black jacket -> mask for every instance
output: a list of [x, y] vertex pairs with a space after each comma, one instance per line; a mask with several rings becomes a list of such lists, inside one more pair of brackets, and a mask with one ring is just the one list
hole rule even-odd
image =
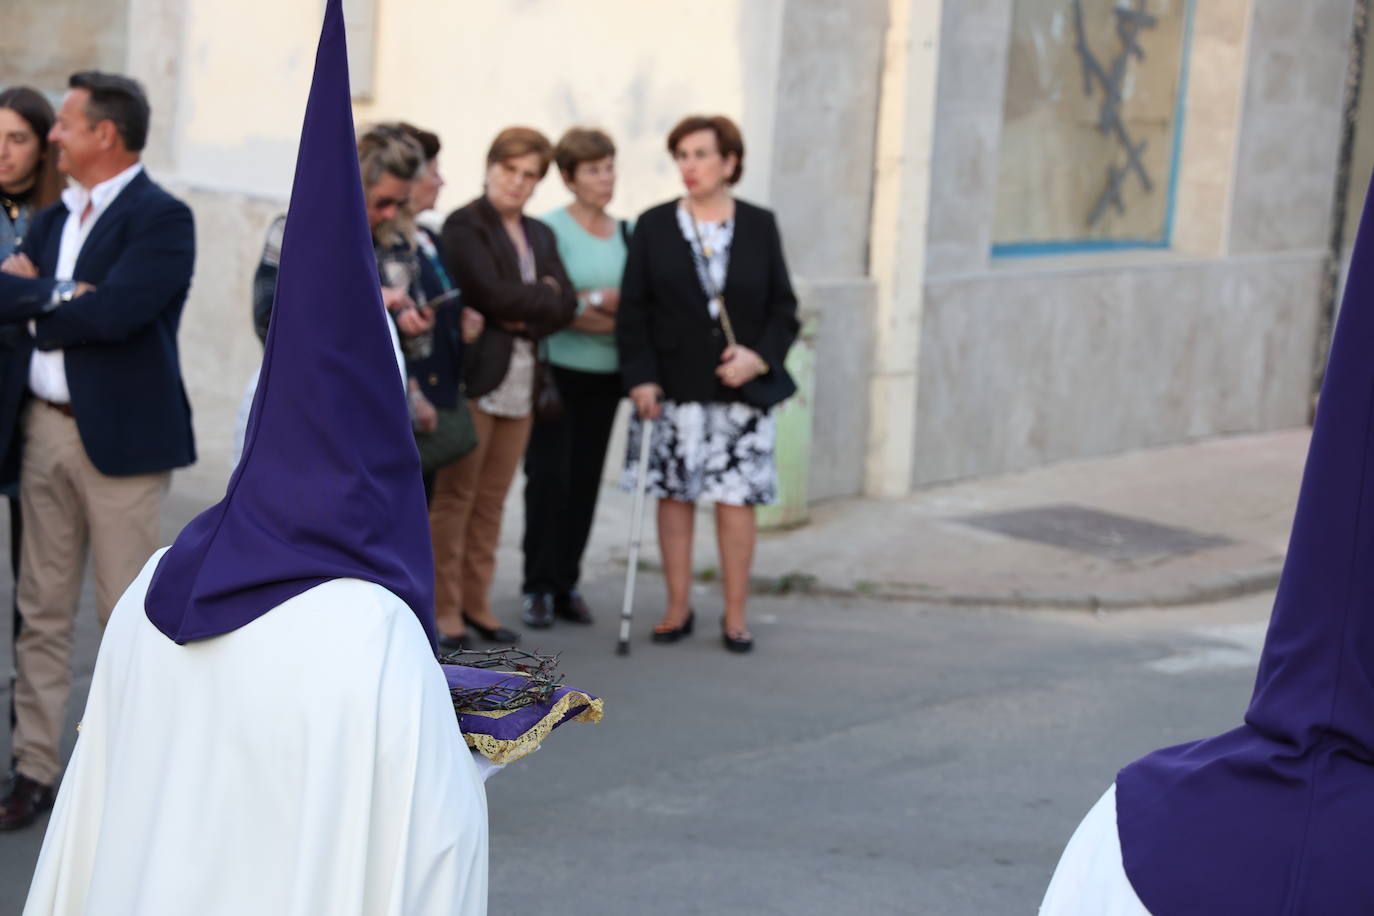
[[[710, 316], [707, 297], [698, 278], [690, 245], [683, 235], [676, 216], [677, 200], [648, 209], [637, 220], [622, 282], [616, 331], [623, 384], [627, 390], [644, 383], [659, 383], [666, 398], [675, 402], [730, 402], [742, 400], [739, 390], [722, 385], [715, 373], [726, 343], [720, 324]], [[772, 367], [781, 367], [799, 330], [796, 303], [772, 212], [736, 199], [734, 231], [722, 296], [739, 343], [757, 352]]]
[[[37, 339], [25, 339], [17, 356], [24, 362], [30, 349], [64, 349], [66, 375], [78, 431], [89, 459], [104, 475], [121, 476], [159, 472], [191, 464], [195, 459], [190, 408], [183, 385], [176, 337], [193, 270], [195, 244], [192, 214], [188, 207], [140, 173], [120, 192], [91, 230], [76, 262], [73, 279], [93, 284], [97, 288], [45, 315], [41, 311], [50, 300], [67, 208], [60, 203], [39, 212], [21, 248], [39, 269], [38, 280], [0, 274], [0, 321], [18, 321], [37, 315]], [[0, 436], [5, 441], [16, 433], [12, 418], [6, 418]], [[2, 381], [8, 386], [16, 383], [11, 375]]]
[[553, 230], [538, 220], [522, 216], [523, 229], [535, 258], [537, 277], [552, 276], [559, 285], [558, 291], [546, 283], [525, 284], [521, 279], [517, 252], [496, 211], [484, 196], [453, 212], [446, 220], [441, 235], [443, 260], [452, 280], [461, 289], [465, 304], [483, 313], [487, 323], [481, 337], [465, 349], [464, 374], [468, 398], [481, 397], [498, 387], [507, 373], [515, 335], [498, 327], [501, 322], [524, 322], [525, 330], [518, 335], [536, 341], [570, 324], [576, 313], [576, 293], [558, 254]]

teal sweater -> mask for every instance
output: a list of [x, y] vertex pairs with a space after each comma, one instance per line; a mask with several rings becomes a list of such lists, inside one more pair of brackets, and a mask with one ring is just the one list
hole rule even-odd
[[[626, 260], [627, 251], [622, 232], [618, 229], [610, 239], [598, 238], [587, 231], [565, 209], [561, 208], [542, 216], [542, 221], [551, 228], [556, 238], [558, 252], [570, 279], [580, 295], [585, 290], [606, 287], [619, 288]], [[554, 365], [590, 373], [613, 373], [619, 370], [614, 334], [594, 334], [567, 329], [550, 336], [546, 342], [548, 358]], [[579, 314], [583, 307], [579, 299]]]

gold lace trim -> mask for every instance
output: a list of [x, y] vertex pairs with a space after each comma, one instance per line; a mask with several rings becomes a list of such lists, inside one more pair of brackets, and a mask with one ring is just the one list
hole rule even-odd
[[[503, 765], [519, 759], [534, 751], [573, 707], [581, 705], [587, 706], [571, 722], [600, 722], [604, 714], [604, 705], [602, 700], [577, 691], [568, 691], [545, 716], [521, 735], [512, 739], [499, 739], [488, 735], [463, 732], [468, 746], [479, 752], [494, 764]], [[465, 714], [497, 719], [503, 718], [515, 711], [465, 711]]]

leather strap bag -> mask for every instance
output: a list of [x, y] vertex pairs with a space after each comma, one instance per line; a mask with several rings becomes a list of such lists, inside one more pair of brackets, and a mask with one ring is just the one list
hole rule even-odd
[[[798, 387], [783, 365], [769, 365], [769, 372], [757, 377], [739, 388], [743, 400], [752, 406], [762, 409], [770, 409], [796, 393]], [[702, 263], [698, 272], [710, 302], [714, 302], [717, 308], [717, 317], [729, 347], [735, 347], [737, 342], [723, 295], [716, 287], [704, 255], [705, 248], [695, 219], [689, 211], [687, 215], [696, 237], [697, 248], [693, 250], [694, 258], [701, 257]]]

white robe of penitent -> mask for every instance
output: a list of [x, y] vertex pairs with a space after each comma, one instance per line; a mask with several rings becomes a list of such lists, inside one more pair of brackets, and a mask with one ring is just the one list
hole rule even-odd
[[353, 579], [324, 582], [235, 631], [207, 640], [176, 646], [148, 621], [143, 600], [162, 552], [157, 553], [117, 604], [103, 638], [77, 744], [60, 788], [24, 911], [27, 916], [72, 916], [76, 914], [340, 916], [477, 916], [487, 911], [487, 815], [484, 785], [458, 728], [443, 674], [412, 610], [382, 586]]
[[1151, 916], [1136, 894], [1124, 869], [1116, 819], [1116, 788], [1113, 784], [1082, 821], [1065, 848], [1040, 908], [1040, 916]]

